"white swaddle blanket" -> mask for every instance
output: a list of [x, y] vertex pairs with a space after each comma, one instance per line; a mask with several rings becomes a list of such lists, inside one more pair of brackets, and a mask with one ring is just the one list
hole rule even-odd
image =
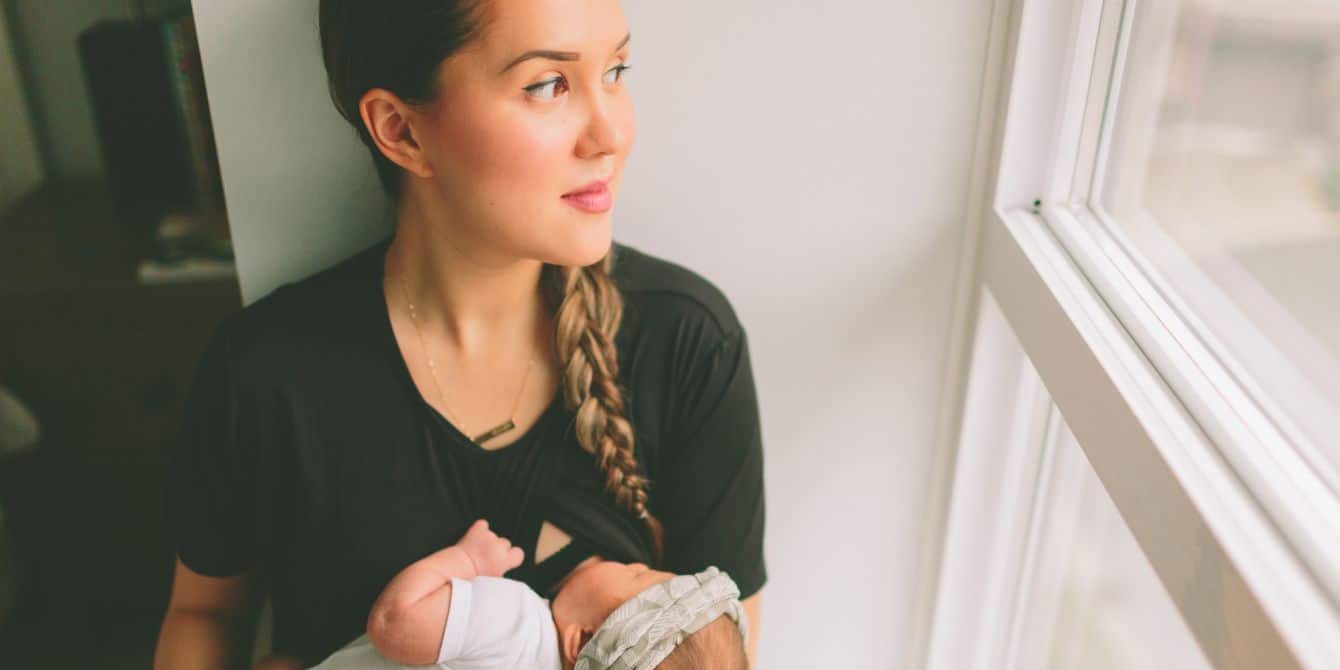
[[410, 668], [438, 667], [448, 670], [561, 670], [557, 635], [548, 602], [522, 582], [504, 578], [478, 577], [473, 580], [453, 579], [450, 607], [436, 666], [406, 666], [387, 659], [378, 652], [364, 634], [333, 654], [311, 670], [406, 670]]

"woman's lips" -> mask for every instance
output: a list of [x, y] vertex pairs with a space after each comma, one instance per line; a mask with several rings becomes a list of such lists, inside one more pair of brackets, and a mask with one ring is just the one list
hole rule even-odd
[[613, 197], [606, 183], [602, 182], [595, 186], [581, 191], [565, 195], [561, 198], [570, 205], [580, 210], [591, 213], [602, 213], [611, 209]]

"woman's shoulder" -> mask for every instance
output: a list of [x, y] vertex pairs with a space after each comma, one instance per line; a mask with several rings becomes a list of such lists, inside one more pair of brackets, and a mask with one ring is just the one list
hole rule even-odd
[[372, 297], [380, 297], [380, 286], [374, 274], [381, 268], [372, 264], [381, 258], [375, 252], [379, 243], [356, 252], [310, 275], [282, 283], [265, 295], [225, 317], [216, 328], [213, 336], [224, 343], [234, 361], [263, 369], [270, 366], [302, 359], [317, 348], [350, 340], [376, 323], [374, 310], [378, 304]]
[[700, 272], [687, 266], [625, 243], [614, 242], [615, 256], [611, 276], [628, 306], [641, 320], [653, 322], [646, 325], [700, 328], [705, 331], [704, 335], [722, 339], [739, 333], [743, 327], [733, 305], [723, 290]]

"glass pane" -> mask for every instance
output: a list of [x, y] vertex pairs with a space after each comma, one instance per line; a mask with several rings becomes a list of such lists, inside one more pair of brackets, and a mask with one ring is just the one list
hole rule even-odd
[[1274, 397], [1282, 398], [1290, 414], [1328, 416], [1327, 430], [1316, 429], [1321, 419], [1308, 419], [1315, 442], [1332, 444], [1340, 397], [1340, 2], [1329, 0], [1190, 0], [1138, 4], [1125, 69], [1114, 106], [1110, 152], [1096, 202], [1172, 285], [1183, 302]]
[[1029, 590], [1025, 594], [1014, 667], [1098, 670], [1173, 668], [1188, 670], [1210, 668], [1186, 625], [1070, 431], [1058, 422], [1061, 429], [1043, 498], [1041, 522]]

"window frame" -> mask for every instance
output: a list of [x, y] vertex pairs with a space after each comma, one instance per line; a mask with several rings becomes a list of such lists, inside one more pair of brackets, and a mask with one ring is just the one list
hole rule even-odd
[[[999, 435], [1048, 435], [1034, 424], [1045, 420], [1018, 408], [1004, 419], [973, 388], [983, 366], [1000, 365], [972, 352], [1002, 351], [982, 339], [1017, 338], [1021, 357], [1026, 355], [1208, 659], [1215, 667], [1330, 667], [1340, 655], [1340, 566], [1326, 552], [1340, 546], [1340, 495], [1319, 450], [1284, 410], [1262, 394], [1219, 341], [1204, 337], [1196, 320], [1089, 197], [1101, 180], [1111, 137], [1111, 105], [1121, 101], [1119, 86], [1138, 0], [997, 0], [993, 4], [967, 228], [961, 253], [949, 358], [940, 413], [908, 667], [1000, 667], [991, 661], [1012, 658], [1021, 607], [1004, 597], [1009, 583], [1031, 573], [1028, 531], [1038, 506], [1022, 504], [1019, 491], [1037, 491], [1047, 438], [1007, 442], [1005, 448], [973, 425], [995, 419]], [[996, 381], [998, 397], [1019, 398], [1031, 391], [1026, 380]], [[990, 313], [997, 308], [1008, 328], [990, 327]], [[977, 617], [984, 605], [1007, 607]], [[1155, 9], [1177, 11], [1174, 0]]]

